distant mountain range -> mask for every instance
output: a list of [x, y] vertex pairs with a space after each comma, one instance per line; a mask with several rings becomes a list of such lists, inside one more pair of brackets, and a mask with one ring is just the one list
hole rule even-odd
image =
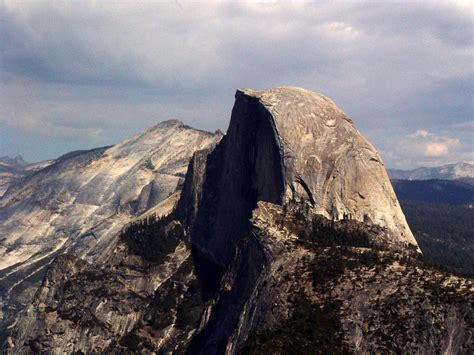
[[470, 204], [474, 203], [474, 186], [471, 184], [461, 179], [451, 180], [432, 179], [430, 180], [392, 180], [392, 184], [399, 200], [423, 201], [431, 203], [464, 204]]
[[410, 180], [420, 180], [441, 179], [450, 180], [464, 178], [474, 178], [474, 165], [463, 162], [457, 162], [459, 163], [449, 164], [437, 167], [422, 167], [411, 170], [387, 169], [387, 171], [391, 179]]
[[0, 197], [2, 197], [7, 190], [10, 185], [15, 182], [24, 177], [50, 165], [55, 161], [53, 160], [49, 160], [41, 162], [35, 163], [29, 163], [23, 159], [22, 155], [19, 155], [15, 157], [4, 156], [0, 158]]
[[474, 191], [474, 185], [462, 180], [469, 178], [450, 180], [392, 180], [393, 186], [410, 227], [422, 249], [425, 257], [440, 265], [446, 266], [457, 271], [471, 276], [474, 275], [474, 261], [472, 257], [474, 250]]
[[23, 166], [28, 165], [28, 162], [24, 160], [22, 156], [20, 155], [19, 155], [13, 158], [8, 156], [6, 156], [0, 157], [0, 167], [9, 167], [14, 168], [18, 167], [19, 168]]
[[467, 177], [453, 179], [407, 180], [392, 179], [392, 184], [411, 229], [421, 247], [426, 258], [440, 265], [445, 266], [467, 275], [474, 276], [474, 262], [472, 256], [474, 252], [474, 192], [474, 178]]

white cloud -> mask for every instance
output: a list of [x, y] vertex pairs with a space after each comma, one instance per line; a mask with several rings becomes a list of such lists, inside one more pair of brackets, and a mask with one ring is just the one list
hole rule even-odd
[[440, 143], [427, 143], [425, 146], [425, 150], [424, 152], [425, 156], [430, 157], [437, 157], [446, 156], [448, 153], [448, 147], [446, 144]]
[[[385, 144], [382, 149], [383, 156], [389, 159], [392, 167], [404, 167], [411, 168], [421, 166], [436, 166], [454, 162], [462, 161], [471, 162], [474, 160], [474, 152], [469, 144], [462, 144], [459, 139], [448, 136], [444, 134], [436, 134], [425, 129], [421, 129], [401, 137], [393, 136], [385, 140]], [[386, 147], [392, 147], [388, 151]]]
[[416, 138], [420, 137], [425, 138], [431, 136], [432, 136], [432, 134], [425, 130], [418, 130], [412, 134], [411, 134], [406, 137], [412, 138]]
[[402, 142], [403, 145], [408, 152], [412, 152], [414, 156], [420, 156], [429, 158], [434, 157], [446, 157], [450, 153], [450, 149], [460, 147], [460, 143], [458, 139], [441, 135], [437, 135], [425, 130], [419, 130], [414, 133], [407, 136]]

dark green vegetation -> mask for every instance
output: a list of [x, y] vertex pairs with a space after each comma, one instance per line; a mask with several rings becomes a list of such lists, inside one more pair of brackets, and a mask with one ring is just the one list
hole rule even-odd
[[[241, 352], [245, 354], [344, 354], [354, 350], [354, 328], [358, 327], [362, 340], [360, 351], [371, 353], [403, 353], [407, 346], [423, 351], [430, 351], [421, 344], [432, 344], [433, 350], [441, 347], [440, 339], [444, 337], [451, 316], [466, 324], [468, 328], [473, 326], [471, 309], [472, 293], [469, 287], [464, 285], [462, 279], [451, 278], [450, 273], [443, 273], [440, 268], [416, 253], [402, 253], [379, 241], [382, 230], [369, 224], [348, 220], [332, 221], [320, 216], [315, 216], [310, 220], [305, 219], [306, 212], [302, 209], [293, 211], [284, 210], [285, 218], [277, 223], [290, 229], [298, 235], [300, 244], [313, 252], [314, 257], [306, 263], [305, 270], [298, 269], [298, 275], [287, 275], [284, 279], [299, 280], [291, 300], [289, 317], [276, 325], [264, 330], [254, 329]], [[300, 277], [305, 273], [311, 275], [311, 290], [302, 286], [304, 281]], [[461, 332], [456, 341], [468, 345], [468, 336]]]
[[[145, 310], [142, 320], [138, 322], [132, 331], [110, 345], [109, 350], [114, 351], [122, 349], [129, 353], [139, 353], [155, 351], [158, 346], [154, 341], [155, 335], [171, 327], [173, 336], [166, 342], [159, 346], [161, 350], [180, 353], [185, 352], [181, 345], [186, 343], [187, 333], [197, 327], [204, 308], [200, 283], [196, 276], [193, 258], [189, 256], [181, 265], [176, 272], [157, 289]], [[177, 222], [173, 213], [163, 217], [157, 217], [153, 215], [145, 219], [131, 224], [124, 229], [121, 236], [122, 241], [126, 243], [129, 252], [140, 256], [147, 261], [156, 264], [161, 264], [169, 254], [173, 252], [181, 241], [189, 247], [188, 241], [185, 237], [181, 224]]]
[[[472, 293], [469, 287], [464, 287], [462, 279], [451, 279], [450, 275], [441, 272], [435, 267], [426, 264], [423, 258], [416, 258], [392, 251], [346, 246], [323, 247], [308, 241], [305, 246], [314, 251], [314, 258], [306, 264], [306, 271], [311, 275], [312, 290], [308, 292], [308, 287], [296, 290], [292, 299], [290, 316], [272, 328], [261, 331], [257, 329], [251, 334], [242, 351], [243, 354], [346, 354], [354, 350], [351, 330], [358, 326], [363, 342], [361, 353], [405, 353], [408, 346], [415, 350], [431, 352], [425, 345], [431, 344], [433, 352], [442, 346], [439, 342], [446, 332], [449, 317], [455, 317], [468, 328], [473, 326], [472, 310], [469, 305], [472, 300]], [[458, 341], [469, 345], [468, 336], [460, 333]], [[291, 276], [299, 281], [300, 274]]]
[[156, 217], [156, 215], [152, 215], [145, 219], [130, 224], [122, 231], [121, 238], [128, 246], [131, 253], [142, 256], [145, 260], [159, 264], [162, 262], [167, 255], [174, 251], [181, 240], [185, 241], [184, 232], [180, 224], [176, 222], [173, 213], [163, 217]]
[[371, 238], [371, 234], [366, 226], [361, 223], [355, 223], [349, 220], [344, 220], [335, 222], [327, 219], [321, 216], [315, 216], [312, 220], [309, 227], [299, 231], [298, 236], [300, 240], [316, 245], [323, 246], [347, 246], [372, 247], [374, 246], [373, 238]]
[[275, 329], [253, 334], [248, 340], [241, 352], [243, 354], [271, 354], [275, 353], [282, 354], [315, 354], [344, 353], [341, 341], [341, 326], [337, 314], [339, 306], [338, 301], [328, 305], [324, 310], [319, 305], [312, 303], [302, 291], [296, 293], [292, 301], [294, 309], [290, 318], [284, 321]]
[[187, 333], [197, 327], [205, 305], [202, 301], [199, 283], [195, 277], [193, 264], [191, 258], [188, 258], [174, 275], [159, 287], [152, 300], [145, 311], [143, 319], [136, 325], [132, 331], [124, 336], [116, 343], [112, 343], [108, 350], [112, 352], [116, 352], [121, 348], [128, 353], [135, 353], [140, 354], [146, 352], [152, 352], [157, 350], [158, 346], [154, 341], [154, 334], [160, 334], [167, 328], [174, 324], [173, 336], [167, 342], [163, 343], [159, 346], [163, 354], [167, 352], [181, 353], [185, 352], [181, 345], [186, 343]]
[[[151, 352], [159, 348], [172, 352], [176, 351], [186, 343], [190, 331], [196, 328], [204, 308], [200, 286], [195, 274], [193, 260], [181, 225], [172, 214], [165, 217], [150, 216], [146, 219], [135, 222], [124, 229], [114, 258], [102, 266], [90, 264], [72, 255], [64, 254], [54, 261], [46, 276], [47, 281], [54, 285], [48, 292], [54, 292], [52, 297], [54, 301], [45, 305], [45, 322], [50, 317], [57, 317], [59, 324], [68, 323], [107, 339], [116, 338], [106, 349], [98, 349], [97, 352], [114, 353], [136, 353]], [[143, 283], [151, 282], [148, 273], [157, 271], [170, 274], [155, 291], [141, 292], [135, 288], [133, 282], [141, 279]], [[49, 332], [30, 341], [29, 350], [49, 353], [54, 333]], [[113, 325], [132, 314], [139, 320], [131, 331], [121, 337], [116, 337]], [[170, 332], [171, 338], [160, 345], [156, 342], [166, 332]], [[169, 259], [171, 255], [177, 255], [177, 259]], [[113, 314], [113, 318], [109, 318], [108, 314]]]
[[458, 272], [472, 276], [474, 272], [474, 209], [461, 205], [453, 205], [405, 200], [401, 200], [400, 202], [410, 227], [416, 238], [426, 258], [436, 263], [453, 269]]
[[198, 323], [203, 307], [199, 283], [193, 274], [193, 263], [189, 258], [180, 268], [176, 274], [168, 280], [158, 289], [150, 306], [147, 317], [149, 324], [153, 325], [155, 328], [162, 329], [170, 325], [175, 321], [177, 328], [184, 330], [191, 330]]
[[434, 263], [448, 268], [459, 273], [470, 276], [474, 275], [474, 260], [472, 256], [474, 251], [474, 192], [474, 186], [463, 180], [393, 180], [393, 185], [398, 198], [409, 225], [423, 252], [426, 259]]
[[459, 204], [465, 204], [474, 203], [474, 187], [473, 185], [461, 180], [393, 180], [392, 183], [399, 200], [403, 200], [420, 201], [434, 203]]
[[[324, 216], [311, 214], [308, 205], [302, 204], [295, 209], [290, 211], [286, 208], [283, 209], [283, 214], [276, 218], [276, 222], [280, 227], [284, 227], [292, 231], [299, 239], [299, 243], [306, 244], [310, 247], [318, 246], [319, 247], [337, 246], [352, 247], [359, 247], [377, 249], [396, 249], [400, 247], [392, 242], [390, 237], [383, 228], [370, 223], [362, 222], [346, 218], [341, 220], [336, 221], [325, 218]], [[403, 248], [411, 247], [403, 245]], [[413, 247], [413, 253], [415, 248]]]

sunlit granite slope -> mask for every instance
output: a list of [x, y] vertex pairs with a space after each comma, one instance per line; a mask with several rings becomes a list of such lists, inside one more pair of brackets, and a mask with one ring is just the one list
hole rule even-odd
[[[215, 145], [222, 136], [190, 128], [177, 120], [163, 122], [112, 147], [70, 153], [58, 159], [51, 165], [27, 176], [11, 186], [0, 200], [0, 283], [4, 306], [13, 292], [20, 303], [24, 301], [21, 296], [23, 289], [31, 284], [36, 285], [38, 281], [35, 275], [44, 272], [44, 267], [58, 254], [66, 252], [90, 261], [100, 259], [102, 254], [113, 247], [118, 233], [124, 225], [136, 216], [151, 208], [174, 192], [179, 182], [184, 176], [189, 161], [195, 151]], [[11, 303], [3, 309], [4, 317], [14, 312], [15, 304]]]

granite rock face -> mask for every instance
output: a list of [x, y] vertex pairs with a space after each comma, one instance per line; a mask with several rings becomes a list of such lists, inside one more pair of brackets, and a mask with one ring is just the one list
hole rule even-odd
[[[441, 272], [419, 261], [416, 250], [407, 253], [378, 244], [383, 229], [353, 220], [331, 221], [295, 206], [287, 208], [260, 201], [251, 221], [251, 238], [258, 247], [263, 264], [249, 296], [239, 312], [239, 317], [225, 345], [227, 353], [307, 353], [316, 350], [320, 353], [394, 353], [406, 351], [416, 353], [433, 353], [437, 352], [453, 354], [465, 353], [472, 349], [473, 313], [469, 305], [474, 299], [473, 286], [471, 280]], [[223, 284], [231, 295], [244, 277], [234, 266], [225, 274]], [[241, 263], [248, 254], [249, 243], [239, 242], [233, 265]], [[260, 260], [250, 256], [244, 263]]]
[[250, 90], [242, 90], [243, 94], [247, 97], [256, 99], [270, 114], [273, 120], [283, 164], [285, 183], [284, 201], [305, 199], [313, 205], [315, 212], [331, 219], [340, 220], [346, 215], [349, 219], [360, 221], [369, 220], [374, 224], [388, 228], [395, 239], [403, 243], [417, 244], [407, 224], [391, 185], [380, 156], [369, 142], [357, 131], [352, 121], [328, 98], [300, 88], [278, 88], [272, 90], [257, 92]]
[[[103, 264], [94, 264], [69, 254], [63, 254], [56, 258], [49, 268], [32, 301], [21, 314], [9, 336], [11, 353], [33, 353], [38, 352], [60, 354], [82, 352], [86, 353], [121, 352], [131, 351], [136, 337], [135, 332], [145, 334], [150, 330], [152, 342], [147, 346], [178, 346], [180, 341], [173, 341], [195, 328], [188, 329], [182, 326], [182, 316], [176, 313], [189, 287], [195, 279], [193, 272], [190, 250], [179, 223], [170, 216], [150, 223], [147, 227], [137, 224], [133, 233], [127, 233], [121, 236], [118, 243]], [[153, 230], [153, 235], [149, 234], [146, 230]], [[174, 289], [180, 284], [183, 289]]]
[[[211, 153], [197, 152], [189, 167], [177, 212], [190, 235], [203, 288], [210, 288], [212, 301], [187, 349], [192, 353], [208, 354], [235, 353], [288, 353], [295, 346], [303, 352], [318, 349], [322, 352], [371, 352], [442, 348], [454, 353], [468, 349], [472, 332], [467, 304], [472, 297], [472, 283], [462, 278], [454, 279], [430, 269], [418, 262], [419, 248], [405, 220], [379, 155], [354, 127], [352, 121], [328, 99], [320, 95], [299, 88], [279, 88], [261, 92], [238, 90], [228, 133]], [[412, 319], [406, 329], [394, 324], [400, 321], [395, 315], [400, 306]], [[419, 313], [419, 298], [427, 299], [423, 309], [437, 323], [429, 324]], [[456, 294], [444, 303], [435, 296], [430, 299], [431, 287], [441, 294]], [[377, 299], [373, 312], [363, 299]], [[461, 332], [456, 340], [450, 339], [456, 328]], [[389, 340], [383, 337], [383, 332], [391, 332], [393, 338]], [[350, 305], [353, 298], [359, 300], [352, 310]], [[419, 271], [427, 280], [416, 279]], [[412, 282], [414, 290], [404, 285]], [[379, 286], [384, 278], [391, 280]], [[199, 263], [207, 265], [199, 271]], [[216, 273], [212, 279], [209, 269]]]
[[220, 140], [221, 135], [193, 129], [176, 120], [160, 123], [114, 146], [85, 151], [72, 152], [46, 164], [35, 165], [32, 171], [10, 186], [0, 200], [0, 332], [3, 324], [31, 299], [48, 265], [59, 255], [63, 253], [74, 255], [89, 262], [102, 262], [113, 251], [120, 231], [126, 224], [164, 200], [175, 191], [185, 174], [189, 161], [195, 151], [213, 146]]
[[[380, 157], [371, 144], [358, 132], [353, 123], [331, 100], [323, 96], [301, 88], [283, 87], [262, 91], [255, 91], [247, 89], [238, 90], [228, 132], [213, 152], [206, 159], [197, 154], [194, 168], [188, 170], [189, 189], [184, 191], [183, 198], [195, 204], [193, 215], [185, 219], [185, 227], [190, 229], [194, 245], [219, 265], [226, 266], [230, 259], [232, 251], [228, 244], [234, 244], [246, 230], [252, 211], [259, 200], [283, 205], [303, 201], [311, 206], [314, 212], [333, 220], [349, 219], [368, 222], [386, 228], [392, 240], [402, 246], [411, 245], [417, 248], [417, 243], [410, 231]], [[193, 171], [199, 171], [199, 177], [193, 177]]]
[[[474, 301], [472, 281], [448, 274], [426, 264], [403, 216], [379, 156], [354, 127], [351, 121], [328, 98], [299, 88], [278, 88], [261, 92], [238, 90], [228, 132], [215, 147], [207, 146], [196, 152], [189, 163], [182, 189], [144, 212], [122, 232], [118, 241], [93, 262], [78, 255], [62, 255], [53, 262], [34, 298], [10, 327], [4, 347], [11, 354], [33, 352], [60, 353], [66, 352], [226, 354], [349, 353], [468, 353], [472, 348], [473, 313], [470, 304]], [[154, 214], [168, 215], [156, 221]]]
[[13, 158], [6, 156], [0, 158], [0, 198], [4, 195], [10, 185], [13, 185], [21, 179], [28, 175], [30, 175], [39, 170], [51, 164], [53, 161], [49, 160], [36, 163], [27, 163], [20, 155]]
[[351, 220], [332, 221], [311, 212], [304, 203], [285, 207], [260, 201], [249, 222], [249, 230], [239, 241], [217, 290], [211, 297], [203, 291], [209, 279], [199, 279], [197, 271], [204, 266], [198, 255], [193, 254], [180, 223], [171, 215], [160, 220], [158, 230], [143, 221], [137, 221], [123, 237], [104, 264], [94, 265], [70, 255], [62, 255], [54, 261], [34, 299], [14, 325], [5, 345], [7, 353], [17, 354], [41, 352], [58, 354], [78, 352], [151, 354], [156, 353], [229, 354], [304, 353], [317, 351], [321, 353], [395, 353], [405, 351], [424, 353], [442, 352], [449, 354], [467, 353], [472, 347], [472, 310], [468, 303], [474, 301], [472, 283], [468, 280], [441, 272], [425, 265], [417, 259], [418, 252], [398, 252], [379, 244], [383, 228]]

